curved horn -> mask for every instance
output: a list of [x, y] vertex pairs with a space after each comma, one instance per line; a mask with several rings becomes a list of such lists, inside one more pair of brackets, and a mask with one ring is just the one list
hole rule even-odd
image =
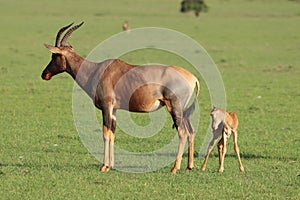
[[74, 31], [80, 27], [84, 22], [83, 22], [79, 24], [75, 26], [74, 26], [70, 29], [66, 32], [68, 33], [66, 33], [61, 41], [60, 45], [63, 46], [64, 46], [67, 40], [72, 33]]
[[62, 33], [67, 29], [73, 25], [73, 23], [71, 23], [71, 24], [60, 29], [58, 33], [57, 34], [56, 38], [55, 47], [59, 47], [60, 45], [60, 38]]

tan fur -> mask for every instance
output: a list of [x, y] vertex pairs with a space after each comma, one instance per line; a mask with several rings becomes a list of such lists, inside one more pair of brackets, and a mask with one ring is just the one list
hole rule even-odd
[[129, 29], [129, 25], [128, 21], [124, 21], [122, 28], [123, 28], [123, 31], [128, 31]]
[[226, 146], [227, 140], [231, 135], [232, 133], [233, 137], [234, 145], [234, 149], [237, 155], [240, 171], [244, 173], [244, 169], [240, 158], [239, 150], [237, 142], [238, 136], [237, 130], [238, 126], [238, 119], [236, 113], [232, 112], [227, 112], [222, 109], [214, 107], [210, 114], [212, 118], [213, 139], [212, 139], [207, 150], [207, 154], [204, 161], [202, 165], [203, 172], [206, 168], [207, 161], [212, 150], [215, 142], [219, 137], [221, 134], [221, 138], [218, 143], [219, 162], [220, 166], [219, 171], [221, 174], [224, 170], [224, 160], [226, 152]]

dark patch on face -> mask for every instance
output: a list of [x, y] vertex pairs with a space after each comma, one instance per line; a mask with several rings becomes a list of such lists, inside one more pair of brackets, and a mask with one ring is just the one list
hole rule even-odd
[[50, 62], [45, 69], [42, 74], [42, 79], [47, 80], [49, 80], [55, 75], [63, 72], [66, 71], [66, 61], [65, 57], [60, 54], [52, 54], [52, 58]]

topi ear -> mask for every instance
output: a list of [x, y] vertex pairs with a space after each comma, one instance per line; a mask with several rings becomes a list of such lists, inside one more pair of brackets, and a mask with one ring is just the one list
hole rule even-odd
[[44, 45], [45, 47], [51, 51], [49, 52], [51, 52], [55, 54], [62, 54], [61, 48], [60, 50], [58, 47], [56, 47], [51, 45], [45, 44]]

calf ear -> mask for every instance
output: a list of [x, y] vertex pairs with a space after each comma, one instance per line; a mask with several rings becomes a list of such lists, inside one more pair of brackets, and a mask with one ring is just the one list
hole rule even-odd
[[210, 111], [212, 112], [216, 110], [216, 106], [213, 106], [212, 110]]
[[61, 48], [60, 50], [58, 47], [56, 47], [51, 45], [45, 44], [44, 45], [45, 47], [51, 51], [49, 52], [51, 52], [55, 54], [62, 54]]

